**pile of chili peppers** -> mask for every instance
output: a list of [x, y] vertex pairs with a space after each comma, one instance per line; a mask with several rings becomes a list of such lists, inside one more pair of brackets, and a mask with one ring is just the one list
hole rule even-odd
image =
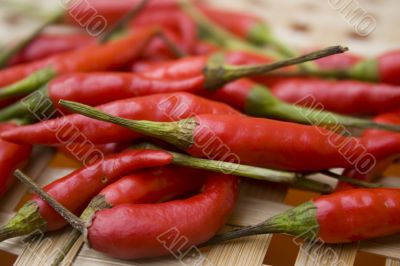
[[[395, 188], [380, 188], [379, 181], [386, 169], [400, 157], [400, 51], [391, 51], [376, 58], [368, 59], [346, 52], [347, 48], [335, 46], [302, 55], [275, 37], [263, 20], [255, 16], [234, 11], [226, 11], [194, 1], [170, 0], [87, 0], [84, 5], [78, 1], [69, 3], [68, 12], [59, 13], [59, 22], [79, 29], [80, 19], [88, 7], [107, 20], [108, 30], [101, 37], [95, 38], [84, 32], [60, 35], [40, 33], [13, 49], [1, 51], [5, 66], [0, 72], [0, 197], [12, 184], [14, 174], [37, 193], [8, 222], [0, 227], [0, 241], [29, 234], [36, 230], [55, 231], [69, 224], [75, 229], [60, 253], [67, 254], [82, 233], [91, 248], [116, 258], [135, 259], [159, 256], [255, 234], [283, 233], [328, 243], [345, 243], [400, 233], [400, 190]], [[281, 183], [326, 194], [257, 224], [222, 234], [218, 234], [234, 210], [238, 195], [240, 180], [246, 178]], [[81, 163], [82, 167], [40, 189], [20, 168], [28, 160], [34, 145], [45, 145], [55, 148]], [[308, 177], [317, 172], [338, 179], [336, 188]], [[178, 233], [187, 239], [183, 245], [165, 246]], [[64, 255], [58, 255], [52, 265], [61, 263]], [[342, 168], [342, 175], [331, 172], [332, 168]]]

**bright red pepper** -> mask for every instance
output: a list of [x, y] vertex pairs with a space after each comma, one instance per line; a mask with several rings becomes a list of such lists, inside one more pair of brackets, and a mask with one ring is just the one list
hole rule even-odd
[[158, 122], [121, 119], [106, 114], [94, 108], [77, 103], [63, 101], [62, 105], [74, 111], [87, 116], [120, 125], [140, 133], [163, 140], [172, 144], [194, 156], [220, 160], [233, 160], [237, 162], [264, 167], [297, 171], [317, 171], [330, 168], [343, 167], [347, 168], [365, 156], [364, 151], [358, 148], [359, 140], [355, 138], [338, 135], [325, 129], [314, 126], [308, 126], [272, 120], [233, 115], [201, 115], [175, 122]]
[[344, 243], [386, 236], [399, 233], [400, 231], [400, 189], [354, 189], [319, 197], [311, 201], [277, 215], [257, 225], [248, 227], [218, 236], [207, 243], [209, 244], [218, 243], [222, 241], [250, 235], [274, 233], [285, 233], [301, 237], [307, 240], [319, 240], [325, 243]]
[[[13, 182], [14, 178], [13, 174], [14, 170], [21, 166], [24, 162], [28, 160], [31, 153], [32, 147], [29, 145], [20, 145], [13, 143], [8, 142], [0, 138], [0, 197], [4, 195], [4, 194]], [[0, 123], [0, 132], [4, 132], [11, 129], [17, 128], [18, 126], [12, 123]]]
[[327, 110], [344, 114], [377, 114], [391, 111], [399, 106], [400, 96], [400, 90], [398, 87], [384, 84], [376, 84], [357, 81], [347, 81], [325, 80], [314, 78], [285, 78], [267, 79], [263, 78], [263, 83], [270, 87], [273, 94], [280, 99], [292, 103], [297, 103], [306, 106], [318, 106]]
[[51, 35], [47, 35], [43, 34], [38, 36], [27, 46], [11, 59], [8, 65], [14, 65], [31, 62], [42, 59], [46, 57], [61, 53], [78, 49], [88, 45], [94, 42], [94, 39], [86, 34], [76, 33], [78, 34]]
[[[191, 248], [206, 241], [216, 234], [228, 220], [236, 204], [238, 191], [238, 179], [233, 176], [218, 174], [207, 174], [204, 187], [200, 193], [187, 199], [176, 200], [159, 204], [127, 204], [119, 205], [110, 209], [105, 209], [97, 212], [88, 224], [83, 219], [77, 229], [87, 232], [87, 242], [94, 249], [114, 257], [125, 259], [134, 259], [161, 256]], [[172, 239], [184, 237], [185, 242], [178, 246]]]
[[[97, 159], [95, 163], [81, 168], [62, 178], [48, 185], [43, 189], [58, 200], [71, 211], [75, 213], [82, 211], [91, 199], [110, 183], [136, 170], [150, 167], [168, 165], [172, 160], [172, 155], [166, 152], [161, 151], [141, 150], [132, 150], [109, 156], [102, 160]], [[37, 196], [33, 196], [32, 200], [25, 204], [9, 222], [0, 229], [0, 240], [30, 233], [38, 229], [45, 231], [51, 231], [56, 230], [66, 225], [66, 221], [44, 201]]]
[[390, 84], [399, 85], [400, 85], [400, 50], [394, 50], [396, 51], [391, 51], [386, 53], [382, 55], [377, 58], [378, 66], [378, 73], [379, 81], [382, 82]]
[[[79, 115], [73, 114], [60, 118], [44, 121], [37, 124], [29, 125], [8, 131], [1, 136], [8, 140], [19, 143], [52, 144], [59, 144], [60, 140], [71, 142], [84, 141], [76, 138], [77, 132], [81, 132], [84, 140], [89, 140], [96, 144], [105, 144], [117, 141], [131, 140], [140, 137], [141, 135], [124, 128], [107, 123], [96, 121]], [[195, 114], [224, 114], [241, 115], [239, 112], [224, 104], [207, 100], [203, 98], [187, 93], [174, 93], [170, 94], [159, 94], [140, 97], [113, 102], [100, 106], [100, 110], [119, 116], [132, 119], [141, 119], [155, 121], [172, 121], [189, 117]]]
[[38, 70], [46, 67], [50, 67], [55, 75], [74, 72], [83, 72], [107, 70], [117, 68], [129, 63], [135, 58], [139, 56], [145, 46], [158, 31], [156, 28], [148, 28], [139, 30], [133, 34], [131, 34], [115, 41], [109, 42], [105, 44], [93, 44], [75, 51], [67, 52], [29, 63], [16, 66], [0, 71], [0, 87], [5, 86], [24, 78]]
[[167, 11], [162, 9], [160, 10], [146, 10], [133, 20], [130, 26], [134, 29], [138, 27], [143, 27], [156, 26], [169, 29], [177, 33], [180, 37], [180, 41], [179, 46], [187, 53], [191, 53], [197, 41], [197, 28], [194, 22], [185, 14], [179, 10], [175, 10]]

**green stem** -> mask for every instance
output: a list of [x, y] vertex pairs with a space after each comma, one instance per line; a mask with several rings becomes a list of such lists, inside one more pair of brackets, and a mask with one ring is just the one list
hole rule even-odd
[[5, 67], [10, 59], [19, 52], [32, 42], [46, 27], [52, 24], [57, 21], [62, 17], [64, 12], [59, 11], [55, 13], [36, 29], [33, 31], [21, 41], [10, 49], [5, 51], [0, 54], [0, 68], [1, 68]]
[[328, 170], [324, 170], [326, 171], [321, 171], [321, 173], [328, 176], [336, 179], [342, 182], [346, 182], [355, 185], [359, 187], [370, 188], [376, 188], [383, 187], [379, 184], [376, 184], [368, 182], [366, 182], [352, 178], [351, 178], [337, 174]]
[[217, 244], [226, 241], [243, 237], [255, 235], [277, 233], [284, 233], [296, 236], [301, 236], [309, 240], [317, 238], [319, 227], [316, 215], [316, 206], [311, 202], [307, 202], [297, 207], [287, 210], [287, 211], [270, 218], [263, 222], [253, 226], [249, 226], [222, 234], [216, 236], [200, 246], [200, 247]]
[[[319, 192], [324, 193], [328, 193], [332, 192], [332, 188], [327, 184], [322, 183], [304, 178], [302, 174], [291, 172], [274, 170], [240, 164], [226, 162], [220, 161], [203, 159], [190, 156], [180, 153], [170, 151], [166, 151], [173, 156], [173, 164], [221, 173], [227, 173], [238, 176], [271, 182], [284, 183], [290, 184], [296, 187]], [[147, 143], [141, 143], [143, 144], [136, 145], [135, 148], [144, 149], [162, 149], [157, 146]]]
[[100, 43], [104, 43], [108, 41], [125, 28], [130, 21], [134, 18], [137, 17], [146, 6], [148, 4], [149, 0], [142, 0], [134, 7], [123, 17], [107, 32], [97, 41]]
[[58, 202], [54, 199], [46, 192], [36, 184], [35, 184], [33, 180], [18, 169], [13, 173], [19, 180], [37, 194], [38, 194], [41, 199], [45, 201], [67, 221], [72, 227], [81, 232], [84, 232], [86, 229], [84, 221], [76, 216]]
[[5, 87], [0, 89], [0, 100], [2, 100], [16, 97], [26, 95], [38, 89], [49, 81], [56, 76], [55, 72], [51, 67], [47, 67], [39, 70], [33, 73], [25, 78]]
[[349, 49], [341, 46], [333, 46], [324, 49], [306, 54], [298, 57], [282, 60], [274, 63], [268, 64], [246, 65], [241, 66], [223, 65], [224, 66], [214, 64], [207, 66], [205, 70], [204, 70], [206, 78], [205, 84], [205, 88], [210, 89], [216, 89], [227, 83], [244, 77], [261, 75], [282, 68], [314, 60], [335, 54], [343, 53]]
[[251, 91], [247, 99], [246, 113], [257, 116], [264, 117], [268, 117], [305, 124], [317, 125], [318, 126], [330, 128], [336, 128], [340, 125], [347, 127], [366, 129], [375, 129], [400, 132], [400, 126], [389, 124], [378, 123], [371, 120], [342, 115], [335, 113], [322, 110], [293, 105], [281, 101], [271, 94], [269, 89], [261, 85], [256, 85]]

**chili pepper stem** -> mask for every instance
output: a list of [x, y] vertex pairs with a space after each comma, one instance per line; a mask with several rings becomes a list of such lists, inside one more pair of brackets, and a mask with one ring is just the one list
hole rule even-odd
[[45, 116], [49, 116], [54, 113], [55, 109], [52, 107], [51, 100], [47, 94], [47, 86], [45, 85], [38, 90], [30, 94], [21, 100], [5, 108], [0, 111], [0, 121], [7, 121], [13, 119], [27, 119], [35, 121], [38, 117]]
[[20, 181], [26, 185], [36, 193], [45, 201], [56, 211], [75, 229], [79, 231], [84, 233], [86, 229], [84, 221], [76, 216], [63, 206], [55, 200], [46, 192], [33, 182], [31, 178], [26, 175], [18, 169], [13, 173]]
[[107, 32], [97, 41], [100, 43], [104, 43], [108, 41], [119, 32], [124, 29], [129, 22], [139, 14], [145, 8], [149, 1], [150, 0], [142, 0], [133, 8], [122, 18]]
[[351, 184], [356, 185], [360, 187], [371, 188], [376, 188], [383, 187], [379, 184], [377, 184], [363, 181], [352, 178], [351, 178], [337, 174], [328, 170], [324, 170], [326, 171], [321, 171], [322, 174], [332, 177], [342, 182], [346, 182]]
[[299, 206], [288, 210], [256, 225], [246, 227], [219, 235], [218, 235], [201, 245], [202, 246], [214, 245], [222, 242], [247, 236], [276, 233], [284, 233], [297, 236], [302, 236], [308, 239], [314, 239], [316, 238], [319, 226], [316, 217], [316, 206], [311, 202], [307, 202]]
[[26, 95], [38, 89], [49, 81], [57, 75], [51, 68], [45, 68], [37, 71], [33, 73], [27, 77], [12, 84], [2, 88], [0, 88], [0, 100], [2, 100], [16, 97]]
[[0, 228], [0, 242], [10, 238], [12, 238], [28, 234], [37, 229], [41, 230], [45, 230], [47, 225], [45, 221], [41, 217], [39, 213], [39, 206], [35, 202], [31, 201], [22, 207], [14, 217], [12, 217], [10, 221], [5, 225]]
[[317, 51], [313, 52], [297, 57], [279, 61], [274, 63], [269, 64], [247, 65], [242, 66], [220, 65], [213, 64], [206, 67], [205, 72], [206, 77], [205, 86], [207, 89], [218, 88], [227, 83], [244, 77], [261, 75], [278, 69], [302, 63], [322, 58], [328, 56], [345, 52], [349, 49], [347, 47], [337, 46], [333, 46]]
[[399, 132], [400, 132], [400, 126], [389, 124], [378, 123], [371, 120], [342, 115], [318, 109], [309, 108], [290, 104], [283, 102], [272, 95], [268, 88], [260, 85], [253, 88], [249, 96], [246, 108], [246, 113], [257, 116], [264, 117], [271, 117], [304, 124], [310, 124], [333, 129], [337, 128], [340, 126], [364, 129], [371, 129], [369, 128]]
[[[221, 173], [227, 173], [243, 177], [272, 182], [285, 183], [290, 184], [296, 187], [323, 193], [329, 193], [333, 191], [330, 185], [311, 180], [304, 178], [302, 174], [291, 172], [281, 171], [239, 164], [220, 161], [203, 159], [194, 157], [180, 153], [168, 151], [173, 157], [172, 163], [178, 165]], [[162, 149], [161, 148], [149, 143], [142, 143], [133, 147], [143, 149]]]
[[[99, 195], [94, 197], [86, 208], [81, 215], [80, 218], [88, 223], [91, 221], [93, 216], [97, 211], [112, 207], [112, 205], [108, 203], [103, 195]], [[80, 238], [81, 234], [80, 230], [73, 229], [69, 235], [68, 240], [62, 247], [61, 252], [58, 252], [58, 255], [54, 259], [51, 264], [51, 266], [55, 266], [60, 265], [64, 258], [74, 245], [76, 241]]]

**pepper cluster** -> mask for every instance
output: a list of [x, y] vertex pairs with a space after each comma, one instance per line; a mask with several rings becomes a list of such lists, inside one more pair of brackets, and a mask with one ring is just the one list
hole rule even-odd
[[[377, 182], [387, 167], [400, 157], [400, 51], [392, 51], [371, 60], [347, 53], [347, 47], [335, 46], [301, 55], [276, 38], [262, 19], [252, 15], [218, 9], [195, 1], [169, 0], [87, 0], [85, 6], [77, 4], [57, 17], [61, 22], [79, 28], [78, 15], [84, 14], [87, 4], [112, 25], [104, 35], [96, 39], [84, 33], [53, 35], [37, 32], [12, 49], [3, 51], [0, 74], [0, 168], [0, 197], [11, 184], [13, 173], [37, 193], [0, 230], [0, 240], [30, 234], [36, 230], [55, 231], [70, 223], [75, 231], [61, 253], [65, 255], [82, 233], [91, 248], [117, 258], [134, 259], [167, 255], [172, 251], [164, 247], [160, 235], [175, 227], [188, 240], [183, 246], [171, 247], [177, 251], [256, 234], [283, 233], [320, 240], [326, 243], [343, 243], [400, 233], [400, 190], [393, 188], [381, 188]], [[238, 195], [239, 177], [284, 183], [325, 194], [256, 225], [217, 235], [234, 210]], [[41, 189], [17, 168], [28, 159], [33, 145], [46, 145], [57, 148], [85, 165]], [[308, 177], [317, 172], [337, 178], [339, 185], [335, 188]], [[334, 167], [343, 169], [342, 176], [331, 172]], [[63, 262], [61, 255], [55, 258], [53, 265]]]

